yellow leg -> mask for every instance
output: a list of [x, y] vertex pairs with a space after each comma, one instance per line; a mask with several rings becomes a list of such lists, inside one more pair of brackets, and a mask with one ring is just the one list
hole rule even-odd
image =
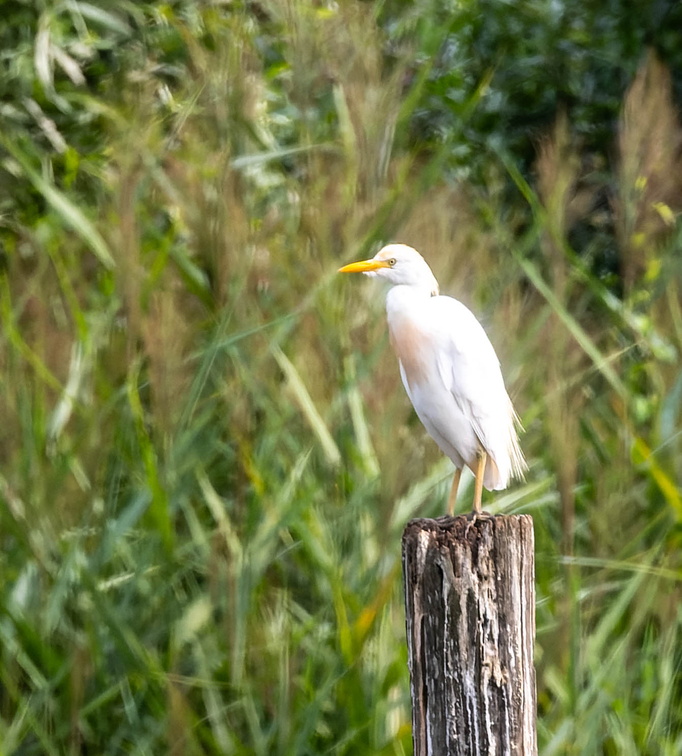
[[473, 508], [474, 514], [481, 514], [481, 503], [484, 475], [487, 458], [487, 454], [484, 450], [480, 450], [478, 454], [477, 468], [475, 475], [475, 484]]
[[453, 517], [454, 513], [458, 489], [462, 471], [461, 469], [456, 469], [454, 474], [451, 488], [448, 500], [448, 515]]

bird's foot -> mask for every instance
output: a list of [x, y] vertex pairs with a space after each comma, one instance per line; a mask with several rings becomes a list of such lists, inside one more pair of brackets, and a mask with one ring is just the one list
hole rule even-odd
[[489, 512], [480, 510], [473, 510], [465, 515], [470, 524], [474, 523], [478, 520], [488, 519], [495, 516]]
[[467, 522], [465, 530], [465, 533], [467, 536], [471, 528], [475, 526], [477, 522], [486, 520], [494, 517], [495, 516], [486, 511], [477, 510], [473, 510], [465, 515]]

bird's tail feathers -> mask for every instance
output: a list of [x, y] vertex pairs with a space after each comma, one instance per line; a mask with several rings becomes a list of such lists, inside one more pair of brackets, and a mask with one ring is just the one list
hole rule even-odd
[[528, 469], [528, 465], [520, 446], [517, 432], [515, 426], [518, 426], [521, 431], [523, 428], [520, 419], [513, 407], [512, 409], [513, 422], [510, 429], [510, 434], [508, 450], [510, 459], [512, 476], [520, 481], [525, 479], [525, 473]]

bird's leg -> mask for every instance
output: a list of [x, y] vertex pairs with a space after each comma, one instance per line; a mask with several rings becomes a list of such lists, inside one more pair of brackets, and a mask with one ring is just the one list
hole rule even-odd
[[473, 509], [474, 516], [481, 514], [481, 504], [483, 481], [487, 457], [487, 453], [481, 449], [478, 454], [477, 466], [475, 476], [475, 483]]
[[460, 481], [462, 470], [458, 468], [455, 471], [448, 500], [448, 516], [454, 516], [454, 512], [458, 489]]

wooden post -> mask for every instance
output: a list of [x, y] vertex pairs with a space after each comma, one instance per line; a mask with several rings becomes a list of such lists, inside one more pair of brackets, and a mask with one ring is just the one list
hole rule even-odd
[[411, 520], [403, 533], [403, 569], [405, 585], [407, 635], [411, 681], [414, 756], [537, 756], [536, 724], [536, 692], [533, 650], [535, 631], [534, 541], [532, 518], [528, 515], [492, 516], [484, 514], [473, 520], [466, 516]]

